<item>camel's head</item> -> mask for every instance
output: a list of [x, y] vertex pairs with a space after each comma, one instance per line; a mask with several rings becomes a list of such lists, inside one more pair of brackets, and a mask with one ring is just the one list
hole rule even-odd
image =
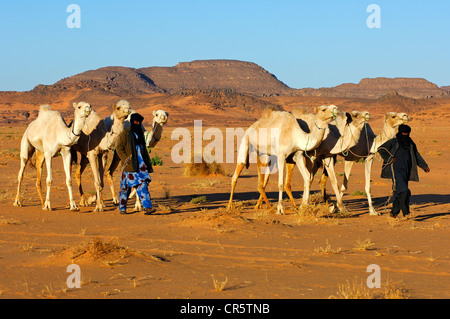
[[153, 123], [156, 123], [162, 125], [166, 124], [168, 119], [169, 114], [166, 112], [162, 110], [156, 110], [158, 111], [153, 111], [153, 117], [154, 115]]
[[317, 117], [322, 121], [329, 123], [333, 120], [339, 111], [337, 106], [333, 105], [328, 105], [330, 106], [319, 106], [314, 108], [314, 112], [315, 112]]
[[385, 114], [385, 118], [384, 119], [385, 125], [387, 125], [393, 128], [395, 128], [402, 124], [406, 123], [410, 121], [410, 117], [405, 113], [388, 112], [388, 113]]
[[131, 112], [131, 108], [129, 102], [125, 100], [121, 100], [113, 106], [113, 111], [115, 115], [115, 117], [121, 120], [125, 120], [125, 119]]
[[73, 103], [73, 106], [75, 110], [75, 116], [78, 117], [87, 117], [91, 114], [92, 110], [92, 108], [90, 104], [85, 102], [80, 102], [76, 103]]
[[371, 114], [367, 111], [353, 111], [349, 113], [347, 113], [346, 112], [348, 121], [347, 122], [348, 124], [352, 123], [355, 127], [361, 130], [364, 126], [364, 124], [370, 120], [371, 118]]

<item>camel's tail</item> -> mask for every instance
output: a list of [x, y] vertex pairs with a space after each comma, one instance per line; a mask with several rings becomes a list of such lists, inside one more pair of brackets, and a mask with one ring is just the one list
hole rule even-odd
[[249, 157], [250, 156], [249, 151], [249, 136], [247, 132], [246, 132], [243, 138], [239, 147], [237, 158], [237, 163], [240, 164], [245, 164], [246, 168], [248, 168], [250, 164]]

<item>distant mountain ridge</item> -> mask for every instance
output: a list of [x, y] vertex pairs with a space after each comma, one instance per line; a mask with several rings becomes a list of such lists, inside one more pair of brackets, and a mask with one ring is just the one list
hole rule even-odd
[[250, 94], [261, 97], [274, 95], [358, 98], [365, 98], [374, 99], [382, 97], [387, 94], [396, 93], [410, 98], [421, 99], [437, 98], [450, 96], [450, 87], [439, 87], [435, 84], [422, 78], [390, 78], [382, 77], [362, 79], [359, 83], [345, 83], [334, 87], [313, 89], [309, 88], [294, 89], [288, 86], [256, 63], [234, 60], [225, 60], [198, 60], [190, 62], [181, 62], [172, 67], [148, 67], [136, 69], [127, 67], [113, 66], [90, 70], [61, 80], [52, 85], [38, 85], [32, 90], [43, 94], [51, 92], [61, 92], [73, 90], [87, 90], [99, 93], [108, 93], [118, 95], [134, 95], [158, 93], [174, 94], [187, 90], [232, 90], [244, 94]]

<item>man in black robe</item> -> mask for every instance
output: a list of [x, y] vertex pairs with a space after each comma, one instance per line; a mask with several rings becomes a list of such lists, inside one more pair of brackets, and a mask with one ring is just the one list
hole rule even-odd
[[427, 174], [430, 170], [428, 165], [419, 153], [415, 144], [410, 137], [411, 128], [407, 125], [403, 124], [399, 126], [396, 137], [388, 141], [379, 147], [378, 151], [383, 159], [383, 165], [381, 177], [393, 180], [393, 206], [390, 215], [395, 217], [402, 211], [405, 217], [410, 214], [409, 204], [411, 193], [408, 187], [408, 181], [419, 181], [417, 166], [421, 167]]

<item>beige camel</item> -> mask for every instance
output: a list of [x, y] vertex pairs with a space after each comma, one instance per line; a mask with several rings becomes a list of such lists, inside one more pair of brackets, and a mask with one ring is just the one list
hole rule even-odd
[[260, 156], [276, 156], [277, 160], [278, 176], [278, 187], [279, 193], [277, 209], [277, 214], [284, 214], [284, 208], [282, 200], [285, 163], [288, 156], [298, 151], [309, 151], [317, 148], [323, 139], [328, 125], [333, 120], [333, 114], [337, 114], [338, 110], [335, 105], [316, 107], [314, 110], [316, 114], [312, 128], [310, 133], [306, 133], [300, 127], [296, 119], [291, 113], [282, 111], [277, 111], [270, 109], [265, 110], [261, 119], [252, 124], [245, 133], [239, 148], [237, 162], [237, 166], [231, 181], [231, 190], [228, 208], [232, 207], [234, 190], [239, 176], [244, 166], [248, 167], [251, 154], [256, 153], [256, 159], [258, 171], [258, 190], [263, 198], [268, 207], [271, 207], [263, 187], [263, 176], [260, 169]]
[[[343, 192], [348, 189], [348, 182], [352, 167], [354, 163], [362, 158], [365, 158], [365, 191], [367, 195], [370, 215], [378, 215], [374, 208], [370, 192], [370, 185], [371, 171], [373, 160], [377, 152], [378, 147], [387, 141], [393, 138], [397, 132], [399, 125], [406, 123], [410, 120], [409, 115], [405, 113], [387, 112], [384, 117], [384, 124], [381, 133], [376, 137], [368, 123], [367, 125], [367, 130], [363, 130], [356, 145], [349, 149], [349, 152], [345, 154], [340, 153], [339, 155], [345, 158], [344, 175], [344, 180], [340, 190]], [[325, 193], [326, 174], [323, 174], [321, 182], [322, 192]]]
[[[151, 131], [147, 131], [144, 126], [142, 126], [144, 133], [147, 148], [150, 149], [156, 146], [162, 136], [163, 126], [167, 124], [169, 114], [165, 111], [161, 110], [157, 110], [152, 113], [154, 117], [153, 119]], [[120, 162], [120, 158], [118, 156], [114, 151], [114, 155], [111, 164], [106, 172], [106, 176], [108, 180], [112, 195], [114, 204], [118, 204], [118, 199], [116, 195], [114, 186], [113, 177], [113, 173], [117, 168]], [[138, 197], [136, 195], [135, 211], [142, 211], [142, 206], [140, 202]], [[124, 127], [126, 128], [130, 126], [129, 117], [136, 111], [132, 110], [130, 114], [124, 122]], [[108, 154], [104, 153], [103, 161], [106, 165]], [[134, 188], [130, 195], [130, 198], [135, 196], [136, 192]]]
[[104, 119], [100, 118], [96, 113], [90, 116], [85, 127], [78, 143], [71, 148], [81, 154], [80, 164], [77, 170], [76, 177], [81, 198], [80, 203], [81, 206], [87, 206], [88, 204], [82, 189], [81, 178], [82, 174], [89, 163], [91, 167], [94, 179], [94, 184], [96, 192], [96, 206], [94, 211], [104, 211], [104, 205], [102, 196], [104, 168], [103, 156], [111, 150], [115, 149], [116, 143], [120, 134], [124, 128], [124, 121], [130, 113], [130, 106], [127, 100], [122, 100], [113, 106], [113, 114], [107, 118], [112, 118], [112, 125], [106, 125]]
[[59, 112], [50, 109], [50, 106], [46, 105], [41, 106], [38, 117], [32, 122], [28, 126], [22, 138], [20, 155], [21, 161], [21, 165], [18, 176], [18, 185], [16, 198], [14, 204], [16, 206], [20, 206], [20, 190], [24, 170], [28, 161], [36, 150], [42, 153], [46, 161], [47, 175], [46, 183], [47, 187], [46, 199], [43, 205], [43, 210], [51, 210], [50, 197], [50, 190], [53, 179], [52, 176], [52, 157], [60, 152], [62, 156], [66, 178], [66, 183], [69, 194], [69, 202], [70, 210], [76, 210], [78, 209], [73, 198], [70, 167], [71, 159], [70, 147], [78, 142], [81, 134], [82, 129], [86, 123], [86, 119], [92, 111], [91, 106], [85, 102], [73, 103], [74, 111], [74, 120], [71, 126], [67, 126]]
[[[336, 154], [343, 153], [347, 153], [349, 149], [357, 144], [362, 131], [371, 117], [370, 113], [366, 111], [361, 112], [357, 111], [350, 112], [341, 112], [335, 115], [334, 120], [329, 124], [323, 140], [317, 148], [312, 151], [306, 152], [300, 151], [288, 157], [286, 164], [286, 171], [285, 190], [289, 197], [294, 208], [296, 207], [291, 190], [291, 180], [293, 169], [297, 165], [304, 181], [303, 197], [301, 207], [306, 207], [309, 202], [310, 188], [315, 175], [319, 167], [323, 165], [330, 177], [333, 189], [336, 195], [336, 200], [337, 206], [340, 212], [345, 213], [346, 210], [342, 201], [342, 195], [338, 188], [338, 184], [334, 168], [334, 158]], [[314, 126], [313, 114], [306, 113], [302, 110], [295, 110], [291, 113], [300, 121], [304, 122], [302, 127], [307, 126], [307, 132]], [[266, 174], [264, 181], [264, 189], [267, 184], [270, 174]], [[261, 195], [255, 208], [261, 208], [262, 199]]]

